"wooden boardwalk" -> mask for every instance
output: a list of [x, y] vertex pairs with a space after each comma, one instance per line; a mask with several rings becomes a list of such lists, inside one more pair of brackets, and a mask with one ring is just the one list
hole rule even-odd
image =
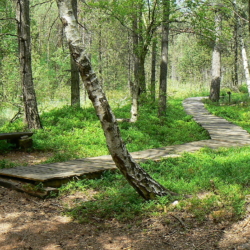
[[[101, 156], [64, 162], [23, 167], [22, 166], [13, 168], [0, 170], [0, 185], [7, 187], [13, 188], [20, 191], [25, 191], [37, 195], [37, 192], [31, 189], [27, 190], [23, 186], [27, 187], [27, 183], [34, 185], [42, 183], [44, 187], [54, 187], [41, 190], [41, 197], [50, 191], [73, 179], [86, 178], [95, 178], [106, 170], [115, 170], [116, 167], [110, 156]], [[214, 149], [222, 147], [235, 147], [239, 146], [250, 145], [250, 135], [240, 127], [229, 122], [222, 118], [210, 114], [205, 108], [201, 97], [194, 98], [188, 98], [182, 103], [187, 114], [192, 115], [195, 121], [209, 132], [211, 139], [187, 143], [180, 145], [169, 146], [161, 148], [147, 150], [131, 153], [133, 158], [138, 161], [144, 161], [149, 159], [154, 160], [159, 160], [163, 158], [180, 156], [181, 153], [186, 152], [193, 152], [205, 147], [209, 147]]]

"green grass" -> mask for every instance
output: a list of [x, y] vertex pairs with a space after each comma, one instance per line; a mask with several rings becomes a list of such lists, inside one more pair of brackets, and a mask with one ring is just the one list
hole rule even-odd
[[242, 93], [233, 93], [232, 92], [230, 104], [229, 101], [228, 96], [227, 96], [218, 103], [211, 103], [210, 101], [206, 101], [206, 108], [213, 114], [224, 118], [231, 122], [240, 126], [244, 129], [248, 131], [250, 134], [250, 101], [248, 93], [240, 92]]
[[[172, 206], [173, 197], [162, 197], [155, 201], [149, 201], [145, 202], [127, 183], [123, 176], [118, 173], [113, 173], [107, 172], [101, 179], [95, 180], [82, 180], [78, 182], [73, 182], [61, 188], [61, 195], [70, 192], [80, 191], [88, 193], [89, 189], [96, 194], [84, 201], [80, 200], [76, 200], [74, 205], [67, 210], [67, 214], [81, 222], [90, 222], [92, 217], [103, 219], [115, 218], [119, 220], [136, 219], [147, 216], [158, 216], [162, 215], [167, 211], [186, 211], [192, 214], [197, 219], [203, 221], [211, 217], [216, 222], [224, 220], [236, 220], [243, 217], [246, 211], [246, 197], [249, 193], [250, 189], [250, 172], [249, 168], [250, 156], [250, 147], [243, 147], [214, 150], [205, 148], [195, 153], [185, 153], [179, 158], [170, 158], [155, 162], [149, 161], [145, 163], [141, 164], [151, 176], [167, 188], [179, 194], [178, 198], [173, 198], [180, 200], [176, 206]], [[213, 104], [207, 104], [209, 109], [214, 113], [223, 117], [242, 126], [249, 131], [249, 121], [248, 116], [249, 112], [248, 99], [245, 95], [237, 94], [233, 93], [230, 105], [225, 98], [220, 106]], [[179, 124], [185, 123], [186, 126], [191, 121], [189, 117], [185, 116], [181, 119], [171, 120], [171, 117], [179, 117], [178, 108], [182, 109], [179, 104], [175, 106], [176, 99], [170, 106], [173, 105], [172, 114], [167, 118], [169, 127], [177, 128]], [[197, 134], [198, 129], [194, 129], [194, 134]], [[179, 138], [178, 133], [172, 137]], [[179, 134], [186, 134], [180, 131]], [[178, 142], [177, 138], [174, 142]], [[192, 198], [185, 198], [188, 196]]]
[[[36, 131], [32, 138], [34, 143], [34, 150], [43, 151], [53, 151], [56, 155], [48, 161], [53, 162], [64, 161], [75, 158], [80, 158], [104, 155], [108, 154], [106, 143], [100, 124], [93, 108], [76, 108], [68, 106], [64, 106], [63, 108], [50, 110], [50, 111], [42, 114], [41, 118], [44, 129]], [[156, 104], [152, 104], [144, 106], [140, 109], [140, 115], [137, 123], [132, 123], [122, 122], [120, 126], [122, 137], [127, 146], [128, 150], [132, 152], [146, 149], [155, 148], [176, 144], [180, 144], [192, 141], [200, 140], [209, 138], [207, 132], [194, 122], [191, 117], [184, 112], [182, 105], [182, 99], [169, 99], [167, 118], [160, 120], [157, 116], [157, 108]], [[22, 121], [19, 120], [14, 123], [5, 125], [0, 128], [0, 132], [8, 132], [21, 131], [25, 130]], [[130, 118], [130, 105], [126, 105], [118, 108], [114, 108], [114, 112], [117, 118]], [[0, 149], [7, 151], [11, 150], [10, 145], [3, 141], [0, 141]]]
[[[67, 214], [80, 221], [88, 221], [93, 217], [104, 218], [108, 219], [113, 218], [120, 220], [124, 220], [147, 216], [160, 215], [164, 213], [164, 206], [167, 211], [173, 210], [188, 211], [200, 220], [203, 220], [214, 211], [226, 211], [227, 215], [230, 214], [230, 219], [237, 219], [243, 216], [245, 211], [245, 196], [249, 193], [250, 179], [249, 162], [250, 160], [249, 147], [234, 149], [222, 149], [215, 151], [208, 149], [204, 149], [198, 152], [192, 154], [186, 153], [181, 157], [177, 158], [170, 158], [157, 162], [149, 161], [141, 165], [150, 175], [164, 186], [180, 195], [178, 206], [174, 207], [170, 205], [174, 200], [170, 197], [163, 197], [156, 201], [149, 201], [145, 202], [127, 183], [123, 176], [118, 173], [114, 173], [106, 172], [101, 179], [91, 180], [83, 180], [76, 182], [72, 182], [61, 188], [61, 195], [69, 192], [94, 190], [95, 194], [93, 197], [86, 201], [77, 200], [73, 207], [67, 209]], [[203, 193], [209, 193], [203, 200], [197, 197]], [[187, 195], [192, 195], [191, 199], [184, 198]], [[222, 217], [216, 219], [225, 219], [225, 212]]]
[[[89, 180], [85, 179], [69, 183], [60, 189], [60, 196], [76, 192], [81, 192], [83, 199], [78, 198], [68, 207], [65, 203], [65, 213], [81, 222], [90, 222], [92, 218], [102, 219], [132, 220], [148, 216], [159, 216], [169, 211], [187, 211], [200, 221], [212, 217], [215, 221], [240, 219], [245, 214], [246, 195], [249, 194], [250, 178], [249, 164], [250, 160], [250, 147], [243, 147], [214, 150], [205, 148], [195, 153], [186, 153], [178, 158], [170, 158], [155, 162], [149, 161], [141, 165], [150, 175], [167, 188], [179, 194], [179, 198], [161, 197], [154, 201], [144, 201], [127, 182], [119, 172], [105, 172], [100, 179]], [[35, 150], [54, 151], [55, 155], [50, 161], [63, 161], [75, 157], [83, 157], [101, 155], [107, 153], [104, 137], [98, 121], [92, 108], [76, 109], [67, 106], [59, 109], [54, 109], [42, 115], [44, 129], [34, 133]], [[169, 98], [168, 113], [166, 118], [162, 120], [157, 119], [157, 108], [155, 104], [141, 108], [138, 122], [134, 124], [124, 123], [120, 124], [122, 135], [130, 151], [134, 151], [182, 143], [197, 140], [208, 139], [208, 134], [183, 111], [182, 99]], [[249, 131], [249, 112], [248, 99], [245, 95], [233, 93], [231, 103], [227, 103], [226, 97], [219, 105], [208, 103], [207, 107], [214, 113], [240, 125]], [[118, 118], [129, 118], [130, 105], [126, 105], [113, 110]], [[19, 121], [11, 125], [7, 125], [1, 128], [1, 131], [15, 131], [23, 128], [23, 124]], [[9, 162], [1, 162], [1, 167], [11, 167]], [[179, 202], [175, 207], [170, 204], [177, 198]]]

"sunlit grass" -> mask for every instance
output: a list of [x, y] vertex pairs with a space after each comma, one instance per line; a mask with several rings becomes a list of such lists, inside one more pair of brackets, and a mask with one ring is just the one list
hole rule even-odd
[[[75, 158], [93, 157], [108, 154], [105, 138], [99, 121], [92, 107], [84, 108], [79, 108], [68, 106], [64, 106], [61, 108], [56, 108], [42, 114], [41, 119], [44, 129], [35, 131], [33, 137], [33, 150], [46, 151], [51, 151], [56, 154], [49, 162], [63, 161]], [[140, 107], [138, 122], [134, 123], [123, 122], [119, 124], [121, 131], [122, 137], [129, 151], [133, 152], [153, 148], [157, 148], [170, 145], [178, 144], [205, 139], [209, 139], [207, 132], [201, 127], [193, 121], [192, 117], [185, 113], [182, 104], [182, 99], [169, 98], [167, 115], [165, 119], [158, 119], [158, 112], [157, 103], [145, 104]], [[113, 103], [113, 110], [117, 118], [130, 118], [130, 106], [125, 99], [123, 103]], [[12, 132], [25, 130], [21, 119], [11, 124], [7, 123], [0, 128], [0, 132]], [[10, 150], [5, 141], [0, 142], [0, 146], [4, 150]]]
[[[117, 173], [106, 172], [101, 179], [91, 180], [82, 180], [77, 182], [73, 182], [61, 188], [61, 196], [68, 192], [95, 190], [95, 195], [87, 201], [78, 200], [66, 213], [80, 221], [89, 221], [91, 217], [106, 218], [114, 218], [123, 220], [132, 219], [136, 217], [155, 215], [163, 215], [165, 211], [181, 210], [185, 210], [191, 213], [199, 220], [203, 220], [209, 216], [220, 216], [216, 220], [233, 219], [237, 219], [244, 215], [245, 209], [245, 196], [249, 193], [250, 175], [249, 167], [250, 155], [250, 147], [246, 147], [235, 149], [220, 149], [215, 151], [210, 149], [204, 149], [198, 152], [192, 154], [186, 153], [181, 157], [177, 158], [170, 158], [157, 162], [149, 161], [141, 165], [150, 175], [168, 189], [178, 193], [180, 197], [162, 197], [155, 201], [150, 201], [146, 202], [134, 191], [121, 174]], [[174, 207], [170, 204], [177, 199], [179, 200], [178, 205]], [[205, 193], [208, 194], [200, 199], [200, 195]], [[188, 195], [193, 198], [184, 198]]]
[[[250, 180], [249, 162], [250, 158], [250, 147], [244, 147], [214, 150], [205, 148], [195, 153], [184, 153], [182, 157], [165, 159], [158, 162], [149, 161], [141, 165], [150, 175], [168, 189], [178, 193], [180, 197], [160, 197], [155, 201], [144, 201], [127, 182], [119, 172], [105, 172], [101, 179], [87, 180], [81, 180], [67, 184], [60, 189], [60, 195], [66, 195], [67, 193], [82, 192], [83, 199], [76, 199], [70, 207], [65, 208], [65, 213], [81, 222], [89, 222], [91, 218], [127, 220], [147, 216], [159, 216], [169, 211], [187, 211], [200, 220], [211, 218], [216, 221], [240, 219], [245, 213], [246, 196], [249, 192]], [[49, 162], [65, 161], [71, 158], [94, 156], [106, 154], [107, 150], [104, 136], [94, 111], [91, 107], [78, 109], [66, 106], [59, 108], [43, 113], [42, 118], [44, 129], [39, 131], [33, 136], [35, 149], [54, 151], [55, 155]], [[120, 124], [122, 136], [130, 151], [136, 151], [148, 148], [153, 148], [209, 138], [207, 133], [193, 121], [191, 116], [186, 115], [182, 106], [182, 98], [168, 97], [168, 113], [166, 119], [159, 120], [157, 116], [157, 104], [145, 105], [141, 108], [138, 122], [134, 124], [124, 123]], [[220, 106], [212, 104], [207, 104], [209, 109], [214, 113], [240, 125], [249, 131], [249, 113], [248, 98], [234, 94], [230, 104], [225, 98]], [[115, 102], [111, 103], [117, 118], [130, 118], [130, 107], [125, 97], [124, 104]], [[1, 131], [15, 131], [23, 128], [22, 122], [18, 121], [10, 126], [6, 125], [1, 127]], [[1, 167], [12, 167], [11, 163], [3, 161]], [[174, 200], [178, 200], [177, 206], [171, 205]]]

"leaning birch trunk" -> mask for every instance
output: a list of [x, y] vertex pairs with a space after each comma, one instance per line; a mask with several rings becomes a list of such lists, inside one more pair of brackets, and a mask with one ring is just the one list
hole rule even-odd
[[119, 129], [114, 115], [111, 109], [104, 93], [88, 58], [79, 34], [77, 28], [76, 22], [72, 11], [72, 7], [69, 0], [57, 0], [60, 18], [64, 26], [66, 36], [70, 46], [72, 56], [73, 56], [78, 66], [80, 74], [87, 90], [89, 97], [92, 102], [101, 123], [105, 135], [108, 148], [111, 155], [117, 167], [125, 177], [127, 180], [142, 197], [147, 200], [156, 198], [158, 196], [171, 195], [175, 194], [167, 190], [148, 175], [132, 158], [126, 148], [124, 143], [121, 138]]
[[216, 35], [214, 47], [212, 57], [212, 79], [210, 89], [210, 94], [209, 98], [211, 101], [218, 102], [220, 98], [220, 94], [221, 74], [221, 55], [220, 46], [219, 42], [221, 33], [221, 15], [219, 7], [219, 4], [215, 12], [215, 27]]
[[22, 0], [18, 1], [17, 0], [16, 15], [18, 27], [17, 31], [18, 33], [19, 58], [20, 62], [20, 68], [22, 85], [23, 95], [24, 108], [25, 112], [25, 119], [29, 129], [41, 129], [42, 127], [38, 111], [35, 91], [33, 81], [31, 62], [31, 44], [30, 27], [29, 4], [29, 0]]

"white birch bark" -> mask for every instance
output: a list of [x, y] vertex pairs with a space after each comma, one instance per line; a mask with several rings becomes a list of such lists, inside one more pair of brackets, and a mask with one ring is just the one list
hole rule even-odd
[[247, 56], [246, 49], [244, 43], [243, 37], [241, 35], [241, 44], [242, 58], [245, 75], [248, 91], [250, 97], [250, 79], [249, 68]]
[[215, 12], [215, 27], [216, 35], [214, 47], [212, 57], [212, 79], [210, 89], [210, 94], [209, 98], [211, 101], [218, 102], [220, 98], [220, 94], [221, 74], [221, 55], [220, 46], [219, 42], [221, 33], [221, 14], [219, 8], [219, 6], [217, 6], [217, 10]]
[[174, 193], [165, 189], [165, 188], [153, 179], [133, 160], [121, 138], [119, 128], [114, 115], [111, 109], [104, 93], [90, 62], [79, 34], [77, 28], [70, 1], [66, 0], [57, 0], [60, 18], [64, 26], [65, 32], [71, 51], [71, 53], [78, 66], [80, 74], [87, 90], [89, 97], [92, 102], [101, 123], [105, 135], [108, 148], [111, 155], [117, 167], [127, 180], [144, 199], [154, 199], [156, 196], [173, 195]]

